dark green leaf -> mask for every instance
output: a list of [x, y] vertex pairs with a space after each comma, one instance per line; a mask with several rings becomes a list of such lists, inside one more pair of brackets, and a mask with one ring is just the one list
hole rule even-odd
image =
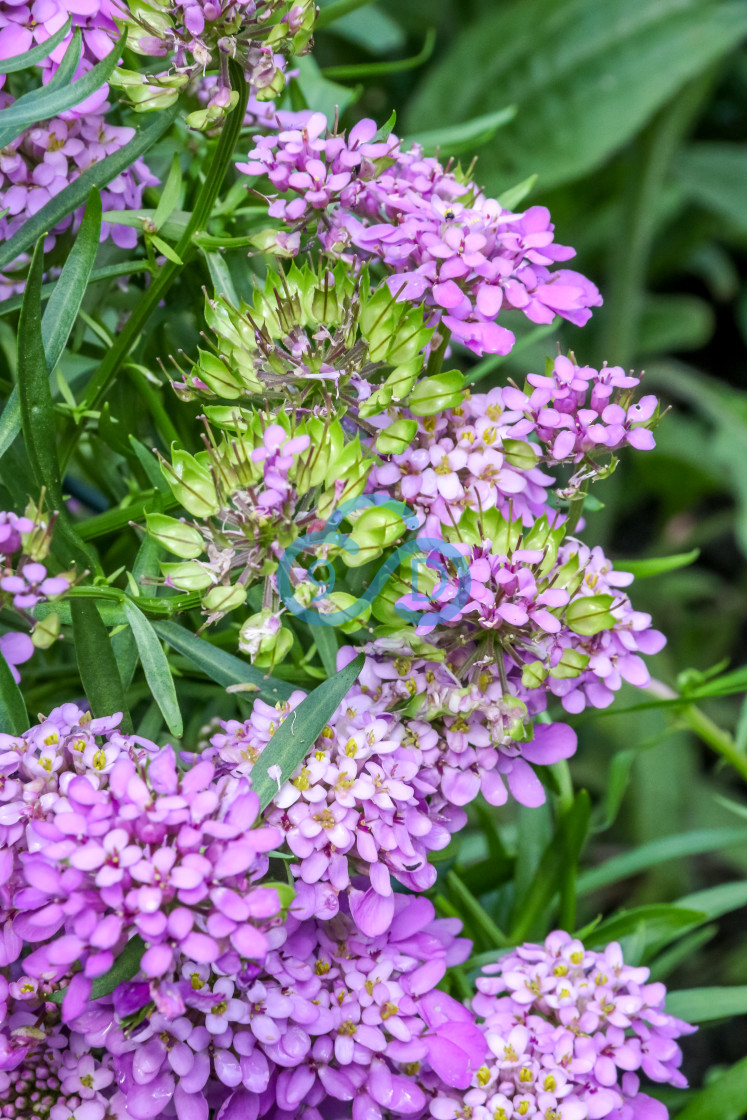
[[453, 126], [444, 126], [437, 129], [417, 132], [406, 137], [407, 144], [416, 143], [422, 146], [426, 154], [433, 154], [438, 150], [442, 156], [457, 155], [463, 152], [476, 149], [489, 142], [498, 130], [514, 118], [516, 110], [513, 105], [489, 113], [478, 116], [461, 124]]
[[90, 167], [52, 199], [0, 247], [0, 270], [31, 247], [39, 238], [58, 225], [63, 219], [83, 205], [92, 190], [99, 190], [110, 182], [150, 148], [172, 124], [179, 112], [179, 102], [169, 108], [153, 114], [147, 122], [123, 148]]
[[84, 693], [89, 701], [95, 717], [109, 716], [119, 712], [123, 713], [122, 729], [128, 733], [133, 730], [111, 641], [96, 603], [93, 599], [73, 598], [70, 603], [75, 653]]
[[[106, 82], [116, 66], [126, 39], [126, 30], [106, 58], [95, 65], [81, 78], [71, 83], [63, 68], [69, 55], [73, 61], [72, 72], [78, 67], [81, 45], [80, 32], [76, 30], [76, 35], [68, 48], [64, 59], [55, 76], [59, 81], [52, 80], [49, 84], [21, 97], [2, 112], [0, 135], [0, 149], [9, 144], [26, 129], [40, 122], [59, 115], [64, 111], [82, 103]], [[62, 70], [65, 78], [59, 78]]]
[[70, 16], [65, 24], [46, 40], [22, 54], [0, 60], [0, 74], [6, 74], [20, 71], [38, 64], [48, 57], [70, 32], [72, 21]]
[[100, 234], [102, 207], [100, 191], [92, 191], [89, 195], [81, 225], [61, 272], [58, 283], [48, 301], [42, 321], [42, 336], [48, 369], [52, 372], [60, 359], [79, 311], [91, 274], [98, 250]]
[[291, 684], [265, 676], [261, 670], [218, 648], [172, 621], [160, 621], [153, 624], [158, 636], [213, 680], [224, 687], [249, 684], [256, 686], [257, 692], [251, 692], [271, 704], [288, 699], [295, 689]]
[[578, 894], [587, 894], [602, 887], [629, 877], [665, 861], [722, 849], [747, 842], [747, 828], [720, 828], [716, 829], [703, 829], [654, 840], [621, 855], [608, 860], [600, 866], [581, 875], [578, 881]]
[[486, 951], [507, 947], [511, 943], [463, 882], [455, 871], [448, 871], [446, 878], [448, 887], [456, 908], [467, 924], [469, 931]]
[[[355, 659], [332, 677], [322, 683], [302, 701], [300, 705], [292, 711], [278, 728], [252, 769], [251, 781], [253, 790], [259, 795], [261, 809], [265, 808], [284, 783], [295, 771], [310, 751], [330, 718], [339, 706], [357, 678], [365, 662], [364, 654], [358, 654]], [[268, 769], [279, 767], [279, 776], [275, 779], [268, 774]]]
[[334, 0], [334, 2], [324, 6], [317, 17], [315, 29], [320, 30], [328, 26], [345, 15], [369, 4], [374, 0]]
[[372, 143], [380, 143], [385, 141], [389, 136], [395, 127], [397, 116], [396, 112], [394, 109], [390, 116], [383, 126], [379, 128], [373, 138]]
[[328, 677], [332, 677], [336, 672], [338, 644], [335, 630], [331, 627], [322, 626], [313, 628], [313, 639], [315, 643], [321, 660]]
[[573, 180], [595, 168], [630, 139], [678, 90], [739, 43], [747, 28], [747, 6], [738, 0], [656, 0], [516, 0], [493, 5], [484, 17], [467, 26], [421, 84], [407, 119], [407, 131], [428, 127], [435, 118], [447, 126], [459, 124], [493, 107], [515, 103], [519, 110], [500, 143], [485, 150], [480, 159], [480, 179], [497, 191], [537, 171], [543, 189]]
[[157, 704], [172, 735], [180, 738], [183, 733], [183, 724], [173, 679], [167, 659], [153, 626], [131, 599], [126, 599], [124, 607], [126, 616], [132, 631], [149, 688]]
[[29, 723], [26, 707], [22, 694], [12, 675], [10, 667], [0, 653], [0, 731], [12, 735], [19, 735], [28, 729]]
[[616, 570], [628, 572], [639, 579], [651, 577], [679, 569], [693, 564], [698, 558], [700, 554], [700, 550], [696, 548], [686, 553], [669, 556], [636, 560], [615, 560]]
[[714, 987], [684, 990], [669, 992], [666, 1001], [666, 1010], [677, 1017], [696, 1024], [713, 1020], [747, 1014], [747, 985], [731, 987]]
[[744, 185], [747, 174], [747, 149], [744, 144], [735, 144], [719, 142], [699, 142], [686, 147], [676, 156], [673, 167], [675, 178], [691, 199], [713, 211], [742, 231], [747, 230], [747, 210], [745, 206]]
[[683, 1110], [677, 1114], [677, 1120], [742, 1120], [747, 1112], [747, 1058], [744, 1058], [727, 1070], [693, 1096]]
[[426, 62], [433, 52], [436, 40], [436, 32], [432, 28], [427, 30], [424, 44], [418, 54], [406, 59], [391, 61], [332, 66], [324, 68], [321, 72], [325, 78], [336, 80], [357, 80], [361, 78], [384, 75], [416, 68]]
[[[124, 690], [129, 688], [138, 663], [138, 648], [131, 627], [127, 626], [112, 637], [111, 642]], [[158, 562], [161, 551], [156, 541], [151, 536], [145, 535], [132, 568], [132, 575], [138, 587], [145, 578], [156, 577], [159, 573], [159, 566]]]
[[[128, 942], [110, 970], [101, 976], [94, 979], [92, 984], [91, 999], [94, 1000], [111, 994], [120, 985], [134, 978], [139, 970], [141, 960], [146, 948], [145, 942], [137, 935]], [[67, 989], [62, 989], [49, 997], [54, 1003], [61, 1003]]]
[[52, 547], [65, 567], [72, 559], [83, 567], [96, 565], [96, 558], [76, 533], [71, 523], [63, 498], [56, 444], [56, 434], [48, 371], [42, 339], [41, 318], [41, 282], [43, 263], [43, 244], [40, 239], [35, 248], [19, 320], [18, 343], [18, 384], [21, 419], [26, 449], [38, 489], [46, 488], [49, 509], [57, 511], [58, 516]]
[[561, 814], [555, 834], [551, 839], [544, 852], [532, 882], [525, 894], [517, 902], [509, 935], [512, 944], [522, 941], [539, 929], [540, 920], [557, 893], [562, 890], [568, 893], [568, 883], [565, 877], [568, 869], [573, 875], [587, 831], [590, 812], [590, 801], [586, 791], [580, 791], [571, 807]]
[[628, 911], [624, 910], [597, 925], [593, 931], [586, 936], [585, 941], [588, 947], [602, 947], [612, 941], [643, 932], [648, 940], [658, 944], [671, 940], [684, 930], [705, 921], [708, 916], [704, 910], [687, 907], [679, 904], [674, 905], [664, 904], [644, 905]]

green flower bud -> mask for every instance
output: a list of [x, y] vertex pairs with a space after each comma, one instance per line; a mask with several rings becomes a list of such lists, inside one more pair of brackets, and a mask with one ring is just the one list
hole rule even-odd
[[163, 547], [175, 555], [187, 560], [196, 559], [204, 550], [204, 542], [200, 533], [195, 527], [188, 525], [183, 521], [161, 514], [146, 514], [146, 523], [148, 534], [152, 537]]
[[220, 505], [214, 483], [209, 470], [193, 456], [182, 449], [176, 447], [172, 449], [171, 464], [161, 461], [162, 471], [174, 496], [189, 513], [196, 517], [208, 517], [218, 512]]
[[521, 678], [523, 686], [529, 689], [534, 689], [540, 687], [544, 682], [547, 676], [548, 670], [540, 661], [534, 661], [524, 666], [522, 670]]
[[409, 409], [417, 416], [428, 416], [452, 408], [456, 408], [462, 403], [463, 395], [462, 387], [464, 379], [460, 371], [454, 370], [425, 379], [417, 384], [410, 394], [408, 402]]
[[583, 636], [592, 636], [606, 629], [611, 629], [616, 621], [610, 611], [615, 599], [612, 595], [597, 595], [595, 596], [582, 596], [572, 601], [567, 607], [565, 613], [565, 620], [570, 629]]
[[202, 604], [206, 611], [223, 615], [236, 609], [245, 603], [247, 591], [245, 586], [237, 584], [233, 586], [220, 585], [209, 590], [203, 598]]
[[559, 662], [554, 668], [550, 670], [550, 676], [557, 679], [571, 679], [580, 675], [586, 668], [590, 660], [590, 656], [581, 653], [573, 649], [566, 649], [563, 654]]
[[244, 392], [244, 386], [241, 380], [231, 372], [223, 361], [212, 353], [202, 350], [198, 350], [199, 359], [195, 373], [219, 396], [228, 399], [235, 399], [242, 396]]
[[214, 584], [214, 575], [202, 565], [194, 561], [186, 561], [179, 563], [161, 563], [160, 567], [163, 575], [168, 578], [171, 584], [180, 590], [191, 591], [202, 591]]
[[60, 633], [60, 617], [57, 613], [53, 612], [48, 614], [45, 618], [37, 622], [31, 634], [32, 643], [36, 649], [47, 649], [56, 641]]
[[376, 439], [375, 447], [378, 452], [384, 455], [395, 454], [402, 454], [408, 449], [418, 430], [417, 421], [408, 419], [399, 419], [382, 431]]
[[525, 441], [506, 439], [502, 440], [502, 449], [505, 459], [511, 466], [527, 471], [536, 466], [538, 457], [538, 452], [534, 445]]
[[194, 111], [186, 116], [185, 122], [189, 128], [200, 131], [205, 131], [219, 122], [233, 109], [238, 102], [239, 95], [237, 91], [232, 91], [227, 105], [210, 105], [206, 109]]
[[[353, 633], [359, 629], [369, 618], [371, 614], [371, 605], [367, 602], [363, 602], [356, 612], [355, 616], [346, 621], [335, 624], [335, 628], [346, 634]], [[357, 601], [356, 597], [346, 592], [333, 592], [326, 596], [326, 600], [338, 611], [349, 611]]]
[[239, 632], [239, 649], [248, 655], [254, 664], [262, 668], [271, 667], [285, 658], [293, 645], [293, 636], [289, 630], [281, 626], [279, 618], [272, 610], [266, 608], [246, 619]]

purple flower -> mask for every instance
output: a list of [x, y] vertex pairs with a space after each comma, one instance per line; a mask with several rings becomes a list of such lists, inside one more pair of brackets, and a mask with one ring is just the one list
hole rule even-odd
[[431, 325], [443, 322], [455, 339], [476, 353], [508, 353], [513, 345], [514, 334], [494, 321], [502, 308], [520, 309], [535, 323], [550, 323], [556, 314], [582, 326], [602, 300], [595, 286], [580, 274], [567, 270], [551, 271], [551, 266], [574, 255], [571, 249], [553, 244], [553, 229], [547, 209], [534, 206], [521, 215], [504, 210], [497, 201], [485, 197], [474, 183], [465, 184], [433, 159], [425, 158], [417, 144], [404, 153], [395, 135], [377, 142], [375, 122], [361, 120], [347, 136], [327, 133], [324, 115], [315, 113], [302, 129], [291, 129], [274, 136], [259, 137], [247, 163], [238, 167], [249, 175], [267, 175], [279, 195], [269, 206], [269, 215], [315, 236], [323, 249], [355, 264], [372, 259], [380, 260], [390, 269], [389, 288], [398, 299], [425, 301]]

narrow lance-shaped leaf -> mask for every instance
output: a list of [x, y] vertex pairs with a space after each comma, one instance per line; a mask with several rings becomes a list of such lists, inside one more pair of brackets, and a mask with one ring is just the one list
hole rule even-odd
[[133, 730], [116, 661], [109, 636], [94, 599], [74, 598], [70, 602], [75, 653], [84, 693], [90, 703], [93, 714], [97, 717], [113, 715], [118, 712], [123, 712], [122, 728], [126, 733]]
[[666, 1009], [668, 1013], [692, 1023], [708, 1022], [722, 1018], [731, 1018], [738, 1015], [747, 1015], [747, 985], [730, 987], [712, 987], [675, 991], [668, 993], [666, 1001]]
[[0, 732], [17, 736], [29, 728], [29, 722], [25, 702], [18, 686], [14, 679], [9, 665], [0, 652]]
[[0, 248], [0, 270], [30, 248], [39, 238], [55, 228], [68, 216], [84, 204], [91, 190], [100, 190], [125, 170], [154, 144], [172, 124], [179, 112], [179, 102], [155, 114], [123, 148], [90, 167], [81, 175], [55, 196], [31, 218]]
[[[64, 111], [82, 103], [106, 82], [116, 66], [126, 39], [126, 31], [122, 34], [110, 53], [77, 81], [70, 82], [68, 74], [63, 69], [65, 62], [74, 71], [77, 67], [80, 55], [81, 33], [77, 32], [56, 75], [48, 85], [24, 95], [3, 111], [0, 132], [0, 147], [4, 147], [15, 139], [26, 129], [40, 122], [59, 115]], [[68, 63], [68, 55], [72, 61]]]
[[[92, 983], [91, 998], [93, 1000], [109, 995], [120, 985], [132, 979], [139, 971], [140, 963], [146, 947], [141, 937], [137, 935], [128, 942], [110, 970], [101, 976], [95, 978]], [[52, 1002], [61, 1003], [68, 988], [64, 988], [48, 996]]]
[[23, 53], [0, 60], [0, 74], [14, 73], [36, 65], [49, 56], [70, 32], [72, 20], [70, 16], [67, 21], [51, 36], [43, 42]]
[[50, 508], [58, 512], [58, 517], [52, 547], [65, 566], [72, 560], [84, 567], [97, 566], [96, 557], [77, 535], [70, 521], [64, 502], [57, 455], [54, 417], [47, 365], [43, 347], [41, 323], [41, 285], [43, 262], [43, 244], [40, 239], [35, 248], [19, 320], [18, 343], [18, 383], [22, 425], [28, 457], [38, 489], [46, 488]]
[[251, 777], [252, 787], [259, 794], [261, 810], [267, 806], [283, 784], [294, 772], [312, 748], [327, 723], [357, 678], [365, 662], [364, 654], [358, 654], [355, 659], [309, 694], [298, 707], [293, 710], [279, 727], [253, 767]]
[[267, 677], [258, 669], [214, 646], [208, 641], [199, 637], [175, 623], [168, 621], [159, 621], [152, 625], [159, 637], [213, 680], [224, 687], [240, 685], [255, 685], [257, 689], [255, 695], [272, 704], [287, 700], [295, 689], [287, 682]]
[[174, 683], [169, 664], [154, 628], [132, 600], [126, 599], [125, 604], [125, 614], [130, 625], [137, 646], [147, 683], [171, 733], [177, 737], [183, 735], [183, 723], [179, 707]]
[[[80, 309], [98, 250], [102, 207], [99, 192], [91, 192], [78, 235], [64, 265], [58, 281], [49, 298], [41, 323], [42, 337], [46, 362], [50, 375], [54, 373]], [[21, 411], [18, 387], [14, 387], [8, 398], [0, 420], [0, 458], [21, 430]]]

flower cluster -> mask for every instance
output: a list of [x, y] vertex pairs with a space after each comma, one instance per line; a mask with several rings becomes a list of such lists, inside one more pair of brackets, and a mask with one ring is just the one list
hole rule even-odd
[[[525, 725], [527, 708], [518, 696], [505, 696], [497, 674], [478, 674], [478, 684], [462, 686], [445, 664], [375, 653], [373, 649], [359, 680], [318, 739], [312, 752], [274, 798], [265, 819], [279, 830], [298, 863], [293, 866], [299, 905], [307, 916], [336, 914], [342, 894], [348, 891], [352, 915], [363, 932], [374, 935], [386, 930], [395, 912], [391, 876], [412, 890], [423, 891], [434, 885], [436, 871], [428, 861], [429, 852], [442, 849], [467, 820], [462, 809], [482, 792], [495, 805], [507, 799], [504, 778], [516, 799], [531, 805], [541, 804], [545, 794], [529, 763], [544, 765], [574, 753], [576, 735], [565, 724], [539, 725], [531, 732]], [[251, 776], [252, 768], [282, 722], [291, 715], [304, 696], [296, 691], [287, 703], [271, 706], [257, 698], [247, 722], [225, 721], [200, 757], [214, 761], [219, 773]], [[368, 877], [371, 886], [350, 886], [357, 869]], [[413, 704], [413, 719], [401, 712], [403, 699]], [[349, 649], [341, 654], [341, 663], [353, 652]]]
[[641, 1074], [657, 1083], [683, 1087], [687, 1084], [679, 1069], [683, 1057], [676, 1039], [696, 1029], [665, 1012], [665, 985], [648, 982], [649, 969], [626, 965], [616, 942], [597, 953], [563, 931], [555, 931], [541, 945], [525, 944], [482, 972], [473, 1001], [490, 1053], [466, 1094], [438, 1094], [429, 1108], [434, 1120], [452, 1120], [469, 1115], [474, 1120], [511, 1120], [523, 1116], [549, 1117], [553, 1120], [635, 1120], [667, 1120], [667, 1108], [640, 1090]]
[[[79, 28], [82, 39], [82, 56], [74, 78], [80, 78], [111, 52], [118, 36], [116, 20], [124, 14], [124, 0], [67, 0], [27, 0], [27, 2], [5, 4], [0, 12], [0, 57], [5, 58], [24, 54], [35, 46], [45, 43], [71, 19], [70, 31], [40, 64], [45, 82], [53, 76], [72, 41], [74, 32]], [[103, 112], [109, 86], [105, 84], [63, 116], [67, 119]], [[6, 77], [0, 74], [0, 87]]]
[[3, 963], [14, 965], [25, 946], [34, 948], [22, 961], [22, 972], [47, 993], [69, 980], [61, 1011], [66, 1022], [78, 1015], [90, 997], [93, 980], [109, 971], [117, 957], [136, 936], [144, 943], [139, 965], [156, 1003], [173, 1000], [169, 977], [183, 957], [208, 965], [229, 955], [245, 961], [262, 961], [269, 945], [262, 927], [281, 910], [276, 891], [254, 883], [266, 870], [265, 852], [277, 845], [281, 834], [269, 827], [251, 828], [258, 813], [258, 798], [241, 779], [227, 787], [214, 781], [213, 765], [204, 761], [180, 776], [172, 747], [157, 750], [152, 743], [115, 732], [121, 716], [96, 721], [68, 704], [20, 738], [2, 734], [3, 805], [0, 814], [5, 853], [0, 900], [0, 922], [4, 929]]
[[304, 127], [258, 138], [247, 163], [238, 167], [250, 175], [267, 175], [277, 192], [293, 196], [271, 202], [269, 213], [295, 229], [309, 229], [325, 252], [352, 260], [380, 260], [389, 270], [388, 285], [400, 300], [424, 301], [433, 325], [441, 322], [456, 340], [477, 353], [509, 353], [515, 337], [495, 320], [502, 308], [520, 309], [532, 322], [550, 323], [556, 314], [582, 326], [602, 299], [594, 285], [579, 273], [564, 269], [550, 271], [553, 265], [573, 257], [574, 250], [554, 244], [549, 212], [538, 205], [521, 214], [509, 211], [433, 158], [425, 157], [417, 144], [404, 153], [394, 134], [380, 141], [374, 121], [360, 121], [347, 136], [328, 133], [326, 117], [316, 113]]
[[[68, 591], [72, 583], [72, 573], [49, 575], [46, 565], [41, 562], [47, 555], [55, 518], [47, 525], [38, 511], [35, 519], [0, 510], [0, 606], [13, 606], [22, 624], [32, 622], [28, 613], [40, 603], [58, 598]], [[16, 682], [21, 680], [16, 666], [30, 660], [35, 647], [44, 648], [53, 642], [59, 630], [59, 622], [55, 615], [51, 615], [41, 624], [35, 624], [31, 637], [27, 633], [11, 632], [0, 634], [0, 655], [7, 663]]]
[[238, 102], [238, 92], [232, 86], [229, 71], [229, 59], [239, 64], [257, 102], [268, 101], [284, 92], [286, 85], [286, 55], [302, 53], [308, 48], [316, 16], [315, 4], [308, 0], [134, 0], [129, 0], [127, 12], [120, 19], [128, 28], [128, 43], [135, 50], [145, 55], [169, 59], [170, 71], [154, 76], [120, 69], [112, 79], [128, 93], [136, 109], [147, 110], [165, 106], [173, 102], [183, 88], [210, 69], [218, 71], [206, 89], [207, 106], [188, 115], [187, 122], [193, 128], [205, 129], [219, 122]]
[[[148, 516], [148, 531], [164, 546], [183, 560], [161, 564], [167, 585], [181, 589], [204, 591], [203, 606], [210, 622], [244, 605], [248, 585], [274, 572], [285, 549], [320, 517], [327, 516], [341, 503], [361, 494], [366, 484], [366, 458], [358, 440], [344, 446], [344, 435], [341, 423], [312, 419], [295, 424], [281, 413], [272, 424], [259, 414], [251, 414], [245, 423], [234, 413], [240, 432], [209, 443], [209, 450], [194, 457], [178, 450], [161, 466], [174, 495], [196, 519], [192, 524], [159, 514]], [[315, 487], [322, 488], [313, 507], [304, 506], [303, 498]]]
[[[57, 118], [29, 129], [0, 152], [0, 208], [6, 212], [0, 220], [0, 241], [6, 241], [53, 198], [85, 171], [124, 146], [135, 134], [135, 129], [109, 124], [102, 112], [68, 120]], [[138, 159], [100, 191], [104, 211], [121, 211], [141, 208], [144, 188], [159, 183], [142, 160]], [[25, 289], [24, 273], [27, 257], [18, 258], [0, 277], [0, 300]], [[101, 228], [101, 239], [110, 238], [119, 248], [133, 248], [137, 242], [137, 231], [132, 227], [104, 221]], [[82, 209], [61, 221], [45, 238], [45, 248], [48, 252], [54, 247], [57, 235], [78, 227], [83, 213]], [[8, 95], [1, 95], [3, 108], [9, 103]]]
[[[559, 356], [548, 375], [528, 374], [527, 392], [510, 385], [479, 394], [466, 393], [460, 406], [418, 420], [416, 436], [408, 448], [375, 466], [367, 490], [392, 494], [415, 509], [428, 536], [439, 536], [459, 523], [465, 509], [480, 513], [494, 509], [529, 528], [545, 514], [558, 525], [565, 519], [557, 510], [551, 510], [548, 493], [559, 467], [567, 461], [579, 466], [573, 484], [558, 492], [563, 497], [574, 496], [580, 483], [609, 470], [609, 463], [598, 462], [599, 455], [609, 455], [627, 445], [642, 451], [654, 447], [654, 437], [649, 425], [659, 405], [652, 394], [633, 404], [632, 396], [641, 379], [624, 373], [620, 367], [580, 367], [567, 357]], [[373, 419], [375, 425], [391, 424], [390, 413]]]

